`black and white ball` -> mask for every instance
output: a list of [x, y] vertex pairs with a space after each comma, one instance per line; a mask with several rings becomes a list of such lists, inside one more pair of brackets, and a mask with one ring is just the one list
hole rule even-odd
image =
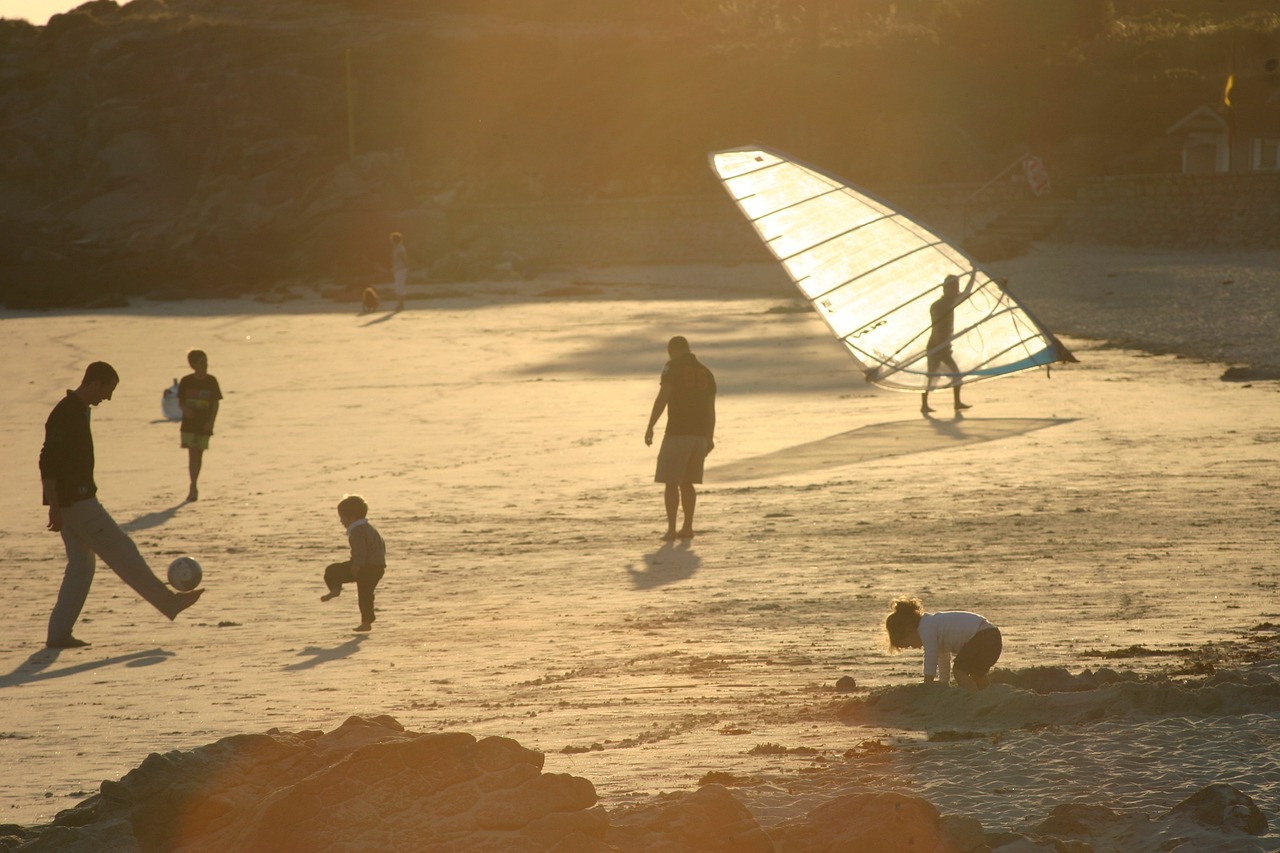
[[182, 556], [172, 561], [168, 568], [167, 576], [169, 584], [180, 591], [191, 591], [200, 585], [203, 575], [202, 567], [195, 559], [188, 556]]

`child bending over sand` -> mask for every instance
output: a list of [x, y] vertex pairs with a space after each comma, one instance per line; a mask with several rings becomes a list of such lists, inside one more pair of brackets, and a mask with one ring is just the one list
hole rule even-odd
[[368, 504], [358, 495], [347, 495], [337, 505], [339, 520], [346, 529], [351, 552], [350, 560], [331, 564], [325, 569], [324, 580], [330, 591], [321, 597], [321, 601], [328, 601], [341, 594], [343, 583], [357, 583], [361, 624], [353, 630], [359, 632], [369, 632], [375, 619], [374, 604], [374, 591], [385, 572], [385, 545], [380, 535], [367, 519]]
[[[988, 673], [1001, 656], [1002, 636], [1000, 630], [983, 617], [975, 613], [960, 611], [925, 612], [919, 598], [900, 598], [895, 600], [885, 622], [890, 647], [895, 651], [905, 648], [924, 648], [924, 684], [933, 683], [936, 674], [940, 684], [949, 686], [952, 668], [958, 685], [968, 690], [985, 689], [989, 684]], [[955, 654], [954, 667], [950, 658]]]

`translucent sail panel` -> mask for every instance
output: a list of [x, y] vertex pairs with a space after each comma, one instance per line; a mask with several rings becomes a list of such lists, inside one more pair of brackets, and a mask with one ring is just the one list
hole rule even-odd
[[[712, 166], [737, 204], [800, 290], [863, 369], [869, 381], [902, 391], [975, 381], [1073, 357], [1007, 293], [958, 248], [885, 203], [825, 173], [764, 149], [739, 149], [711, 154]], [[942, 281], [951, 274], [962, 278], [962, 296], [952, 309], [952, 338], [935, 343], [933, 356], [949, 355], [956, 368], [943, 358], [930, 359], [931, 306], [942, 297]]]

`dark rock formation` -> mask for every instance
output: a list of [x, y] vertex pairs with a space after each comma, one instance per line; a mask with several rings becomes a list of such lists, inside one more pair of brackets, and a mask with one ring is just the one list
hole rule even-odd
[[1268, 827], [1268, 820], [1251, 798], [1230, 785], [1218, 783], [1206, 787], [1177, 805], [1169, 812], [1169, 816], [1188, 819], [1203, 826], [1217, 828], [1230, 832], [1240, 832], [1258, 836], [1266, 834]]
[[782, 823], [769, 831], [780, 853], [824, 853], [831, 850], [872, 851], [879, 853], [896, 853], [908, 851], [931, 851], [935, 853], [960, 853], [959, 849], [943, 830], [937, 810], [924, 799], [893, 793], [862, 793], [842, 796], [829, 801], [812, 810], [803, 818]]
[[686, 853], [717, 853], [728, 850], [738, 853], [772, 853], [775, 846], [744, 806], [723, 786], [711, 783], [691, 792], [679, 792], [662, 795], [657, 802], [618, 810], [610, 814], [609, 842], [620, 853], [657, 853], [661, 851], [682, 851]]
[[542, 773], [543, 756], [503, 737], [475, 738], [465, 733], [419, 734], [406, 731], [391, 717], [352, 718], [332, 732], [279, 732], [229, 737], [192, 751], [152, 755], [118, 782], [103, 781], [101, 793], [62, 813], [23, 847], [23, 851], [185, 851], [394, 850], [422, 849], [483, 851], [602, 850], [609, 822], [590, 781], [569, 775]]

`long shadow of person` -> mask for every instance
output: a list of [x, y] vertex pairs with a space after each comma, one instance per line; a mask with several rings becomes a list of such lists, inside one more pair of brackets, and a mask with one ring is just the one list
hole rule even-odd
[[331, 648], [308, 646], [298, 653], [298, 657], [309, 656], [308, 660], [303, 661], [283, 667], [284, 671], [296, 671], [312, 668], [321, 664], [338, 660], [348, 657], [358, 650], [360, 644], [365, 638], [362, 634]]
[[393, 318], [398, 312], [394, 311], [389, 311], [382, 316], [368, 321], [362, 324], [363, 327], [367, 327], [373, 325], [383, 323]]
[[143, 514], [130, 521], [120, 525], [121, 529], [126, 532], [131, 533], [160, 526], [166, 523], [174, 517], [176, 513], [186, 503], [183, 502], [161, 511]]
[[679, 540], [674, 542], [665, 542], [656, 552], [642, 556], [646, 567], [642, 570], [637, 570], [633, 564], [629, 564], [626, 569], [636, 590], [650, 589], [688, 579], [696, 572], [702, 560], [691, 548], [691, 543], [687, 540]]
[[71, 676], [90, 671], [121, 664], [132, 667], [154, 665], [177, 655], [173, 652], [157, 648], [85, 662], [55, 670], [48, 669], [57, 661], [61, 649], [43, 649], [35, 653], [9, 673], [0, 677], [0, 689], [48, 679]]

